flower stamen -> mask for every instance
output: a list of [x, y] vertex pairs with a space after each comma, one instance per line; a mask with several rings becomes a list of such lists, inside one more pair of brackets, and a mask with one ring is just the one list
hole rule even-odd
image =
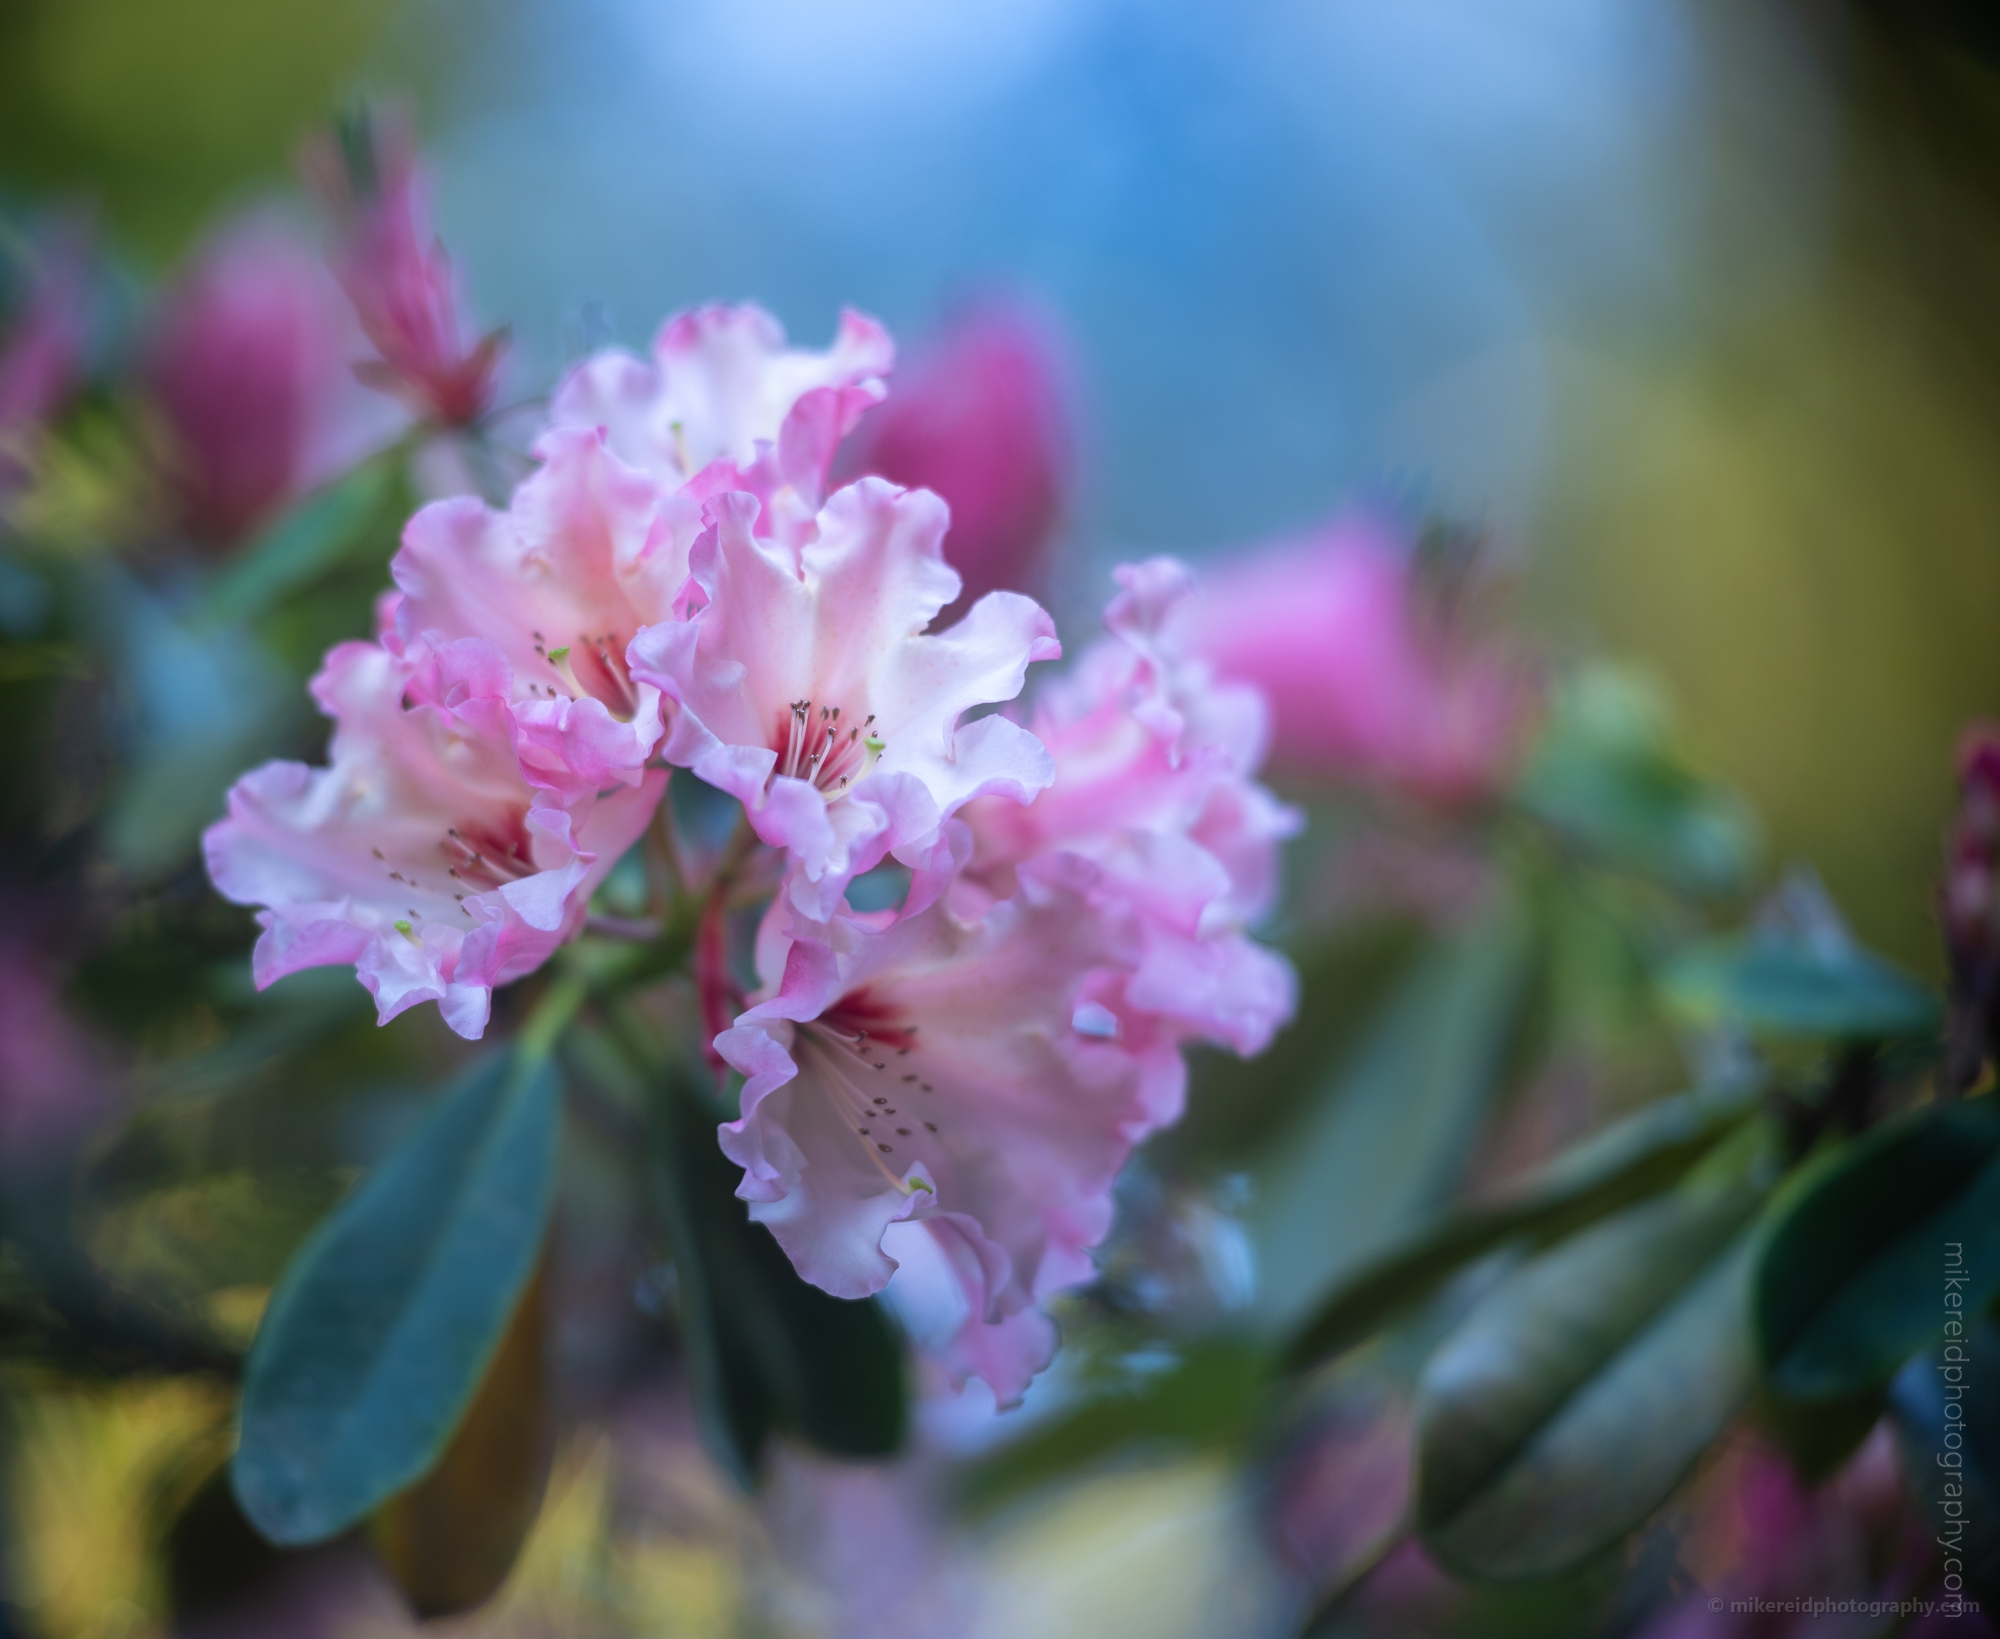
[[842, 723], [840, 706], [821, 707], [815, 715], [812, 700], [792, 701], [780, 730], [782, 745], [774, 748], [779, 758], [773, 775], [803, 779], [831, 800], [868, 772], [887, 744], [871, 729], [876, 719], [871, 713], [860, 726]]

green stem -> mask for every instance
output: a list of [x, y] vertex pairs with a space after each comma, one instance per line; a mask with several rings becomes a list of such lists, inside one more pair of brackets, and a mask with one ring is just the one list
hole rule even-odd
[[625, 991], [683, 972], [692, 954], [702, 913], [709, 902], [727, 895], [758, 844], [747, 824], [738, 831], [700, 899], [684, 895], [673, 902], [659, 938], [647, 943], [584, 940], [567, 948], [551, 982], [536, 1003], [517, 1037], [516, 1049], [524, 1066], [539, 1063], [553, 1051], [564, 1031], [587, 1000], [606, 1002], [606, 1011], [627, 1050], [646, 1039], [643, 1029], [621, 999]]
[[549, 1056], [563, 1032], [589, 995], [591, 987], [584, 973], [572, 968], [559, 974], [538, 1000], [518, 1036], [516, 1046], [519, 1063], [524, 1067], [538, 1064]]

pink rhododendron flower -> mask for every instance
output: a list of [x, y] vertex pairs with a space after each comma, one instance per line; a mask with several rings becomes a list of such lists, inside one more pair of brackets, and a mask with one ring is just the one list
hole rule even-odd
[[404, 399], [417, 413], [453, 426], [470, 425], [491, 406], [505, 334], [497, 330], [473, 341], [460, 315], [456, 282], [446, 255], [431, 233], [428, 209], [407, 122], [399, 117], [363, 117], [307, 147], [301, 167], [335, 226], [331, 264], [379, 358], [356, 367], [356, 374], [370, 385]]
[[1021, 309], [993, 305], [974, 310], [947, 328], [932, 350], [899, 378], [895, 392], [862, 422], [843, 470], [878, 474], [904, 486], [929, 489], [945, 498], [952, 515], [944, 555], [965, 581], [960, 601], [968, 605], [992, 589], [1039, 592], [1046, 582], [1047, 561], [1070, 477], [1071, 449], [1061, 360], [1049, 330]]
[[955, 627], [931, 636], [924, 630], [960, 587], [939, 553], [947, 515], [937, 497], [868, 478], [835, 493], [819, 516], [814, 542], [799, 547], [753, 534], [758, 502], [746, 494], [723, 494], [707, 503], [711, 525], [692, 551], [687, 619], [650, 627], [631, 646], [632, 673], [678, 702], [665, 756], [742, 801], [757, 836], [792, 855], [791, 897], [812, 918], [830, 916], [852, 878], [891, 854], [916, 872], [909, 909], [919, 909], [941, 891], [957, 864], [946, 822], [967, 801], [991, 792], [1025, 803], [1050, 780], [1049, 756], [1030, 734], [998, 715], [960, 724], [967, 709], [1017, 695], [1030, 662], [1059, 655], [1052, 622], [1033, 600], [1011, 593], [989, 593]]
[[402, 595], [394, 607], [390, 648], [422, 647], [474, 692], [502, 698], [525, 776], [565, 804], [575, 804], [614, 784], [636, 785], [663, 732], [658, 686], [628, 670], [626, 649], [641, 628], [670, 618], [701, 521], [700, 503], [674, 495], [611, 455], [598, 431], [548, 432], [536, 447], [542, 466], [518, 487], [504, 514], [467, 495], [431, 503], [412, 519], [391, 570]]
[[1265, 705], [1256, 688], [1219, 681], [1183, 647], [1181, 624], [1194, 588], [1186, 567], [1164, 557], [1115, 571], [1122, 590], [1106, 612], [1110, 635], [1087, 650], [1072, 673], [1042, 693], [1032, 723], [1054, 762], [1054, 783], [1026, 809], [983, 802], [965, 811], [975, 840], [973, 858], [955, 896], [961, 908], [1010, 891], [1019, 864], [1052, 852], [1081, 855], [1099, 868], [1096, 897], [1128, 907], [1145, 933], [1144, 954], [1125, 991], [1128, 1005], [1170, 1021], [1178, 1032], [1256, 1053], [1290, 1016], [1297, 986], [1289, 964], [1243, 931], [1267, 910], [1276, 884], [1278, 843], [1298, 829], [1299, 817], [1254, 781], [1266, 740]]
[[1271, 701], [1274, 763], [1288, 772], [1316, 778], [1381, 781], [1416, 794], [1448, 801], [1473, 799], [1491, 790], [1504, 778], [1520, 746], [1529, 696], [1517, 672], [1489, 656], [1447, 653], [1421, 630], [1409, 556], [1388, 534], [1363, 520], [1351, 517], [1307, 539], [1216, 565], [1183, 617], [1185, 641], [1225, 678], [1255, 683]]
[[1112, 1184], [1134, 1142], [1179, 1113], [1185, 1075], [1174, 1044], [1122, 1009], [1116, 981], [1136, 957], [1133, 933], [1091, 910], [1085, 864], [1024, 872], [1019, 894], [966, 925], [940, 903], [893, 921], [843, 915], [826, 925], [809, 923], [779, 899], [759, 943], [765, 994], [715, 1045], [746, 1078], [740, 1118], [721, 1128], [723, 1151], [746, 1171], [739, 1191], [810, 1282], [850, 1299], [881, 1291], [906, 1259], [918, 1284], [916, 1333], [943, 1357], [956, 1380], [983, 1375], [1003, 1404], [1015, 1401], [1055, 1348], [1054, 1329], [1038, 1306], [1094, 1273], [1088, 1251], [1110, 1228]]
[[615, 349], [600, 353], [571, 372], [552, 398], [551, 419], [555, 426], [602, 428], [618, 456], [678, 488], [693, 483], [701, 496], [739, 489], [759, 498], [757, 533], [803, 540], [821, 504], [836, 447], [866, 409], [884, 396], [882, 378], [894, 364], [894, 344], [878, 323], [844, 310], [834, 345], [823, 353], [788, 348], [782, 326], [760, 307], [747, 305], [706, 307], [669, 318], [655, 337], [651, 364]]
[[315, 259], [269, 225], [246, 224], [225, 231], [184, 275], [155, 316], [146, 345], [148, 379], [173, 435], [176, 485], [185, 522], [198, 536], [220, 543], [233, 543], [329, 467], [329, 445], [341, 439], [340, 415], [347, 392], [356, 392], [342, 352], [346, 328], [338, 291]]
[[667, 779], [655, 770], [636, 787], [566, 809], [544, 798], [526, 779], [512, 748], [503, 699], [473, 691], [437, 656], [392, 653], [373, 643], [336, 646], [312, 686], [318, 704], [336, 723], [328, 768], [276, 761], [242, 778], [230, 793], [228, 814], [203, 839], [210, 876], [225, 897], [263, 907], [252, 970], [260, 988], [304, 967], [352, 962], [385, 1022], [418, 1003], [435, 1000], [452, 1029], [471, 1040], [483, 1033], [493, 988], [530, 973], [581, 927], [590, 891], [645, 828]]

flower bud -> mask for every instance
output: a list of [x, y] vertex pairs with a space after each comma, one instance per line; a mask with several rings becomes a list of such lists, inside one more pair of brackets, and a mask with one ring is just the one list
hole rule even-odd
[[1995, 996], [2000, 996], [2000, 831], [2000, 726], [1976, 722], [1963, 733], [1956, 753], [1960, 799], [1947, 844], [1946, 872], [1939, 899], [1951, 976], [1951, 993], [1941, 1085], [1948, 1096], [1969, 1088], [1977, 1078], [1993, 1044]]
[[1438, 802], [1474, 802], [1502, 784], [1520, 746], [1532, 697], [1518, 668], [1455, 641], [1455, 633], [1427, 631], [1418, 578], [1403, 544], [1366, 518], [1348, 517], [1306, 538], [1214, 563], [1187, 617], [1184, 641], [1224, 678], [1256, 684], [1267, 695], [1272, 713], [1271, 761], [1275, 770], [1312, 779], [1377, 783]]
[[944, 556], [965, 582], [959, 598], [938, 620], [941, 628], [988, 591], [1007, 589], [1037, 594], [1045, 588], [1049, 551], [1063, 508], [1071, 470], [1071, 438], [1064, 404], [1062, 359], [1049, 331], [1020, 309], [995, 305], [971, 310], [946, 329], [926, 355], [900, 374], [889, 398], [862, 422], [851, 461], [853, 473], [874, 473], [906, 487], [929, 489], [942, 496], [952, 511]]
[[272, 227], [238, 226], [217, 237], [179, 280], [155, 315], [146, 346], [146, 376], [172, 436], [173, 483], [184, 526], [203, 540], [226, 545], [239, 541], [303, 486], [332, 406], [347, 384], [338, 293], [311, 256]]
[[61, 225], [36, 264], [27, 269], [12, 311], [0, 325], [0, 491], [9, 488], [27, 472], [29, 447], [41, 425], [55, 415], [81, 382], [86, 336], [86, 287], [87, 236], [79, 223]]
[[356, 367], [356, 374], [367, 384], [401, 398], [419, 414], [456, 428], [471, 424], [489, 408], [495, 395], [497, 364], [507, 342], [503, 330], [467, 341], [449, 259], [434, 239], [407, 120], [363, 112], [343, 122], [337, 134], [308, 145], [301, 168], [334, 226], [331, 266], [379, 357]]

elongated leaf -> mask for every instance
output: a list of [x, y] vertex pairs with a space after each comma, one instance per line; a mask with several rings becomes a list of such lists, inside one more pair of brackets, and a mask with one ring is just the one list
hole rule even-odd
[[1740, 1231], [1757, 1200], [1753, 1190], [1683, 1189], [1633, 1208], [1566, 1241], [1512, 1273], [1444, 1344], [1425, 1369], [1418, 1391], [1418, 1527], [1432, 1553], [1464, 1575], [1501, 1581], [1548, 1576], [1579, 1564], [1639, 1525], [1660, 1505], [1732, 1414], [1749, 1385], [1749, 1359], [1743, 1311], [1749, 1251]]
[[1963, 1577], [1962, 1589], [1989, 1609], [2000, 1599], [2000, 1331], [1984, 1320], [1964, 1326], [1959, 1336], [1908, 1362], [1895, 1379], [1889, 1394], [1907, 1476], [1933, 1527], [1943, 1575]]
[[1243, 1339], [1212, 1338], [1186, 1348], [1177, 1362], [1127, 1391], [1098, 1397], [1008, 1446], [971, 1473], [964, 1497], [973, 1507], [988, 1508], [1137, 1444], [1207, 1446], [1227, 1443], [1245, 1434], [1268, 1404], [1269, 1361], [1265, 1352]]
[[525, 1292], [474, 1399], [437, 1465], [411, 1488], [390, 1500], [371, 1520], [370, 1535], [378, 1553], [419, 1616], [427, 1619], [466, 1612], [486, 1602], [504, 1583], [538, 1515], [553, 1453], [553, 1421], [547, 1382], [547, 1259]]
[[398, 491], [396, 456], [389, 454], [363, 464], [310, 497], [282, 517], [246, 549], [212, 590], [202, 613], [210, 623], [219, 625], [250, 621], [336, 567], [351, 550], [364, 543], [374, 549], [389, 508]]
[[552, 1067], [500, 1054], [477, 1066], [415, 1135], [380, 1166], [303, 1247], [273, 1297], [248, 1363], [232, 1483], [248, 1517], [272, 1541], [290, 1545], [319, 1541], [342, 1532], [431, 1469], [458, 1426], [504, 1334], [543, 1243], [556, 1175], [559, 1088]]
[[1974, 1314], [2000, 1290], [2000, 1101], [1987, 1098], [1959, 1105], [1919, 1110], [1823, 1156], [1800, 1175], [1774, 1218], [1760, 1248], [1755, 1280], [1755, 1336], [1760, 1364], [1776, 1392], [1801, 1400], [1829, 1399], [1863, 1393], [1884, 1384], [1907, 1358], [1943, 1333], [1948, 1316]]
[[1662, 707], [1648, 689], [1634, 678], [1600, 667], [1571, 678], [1558, 693], [1552, 719], [1530, 758], [1515, 792], [1519, 805], [1575, 846], [1610, 866], [1645, 876], [1688, 894], [1725, 895], [1740, 891], [1747, 879], [1756, 839], [1748, 811], [1733, 794], [1696, 776], [1675, 753]]
[[741, 1174], [719, 1151], [715, 1116], [683, 1070], [673, 1066], [663, 1076], [652, 1107], [658, 1196], [677, 1272], [683, 1345], [705, 1439], [716, 1458], [748, 1488], [757, 1484], [764, 1444], [773, 1431], [786, 1431], [836, 1455], [859, 1458], [889, 1456], [900, 1447], [905, 1427], [905, 1387], [901, 1343], [878, 1302], [840, 1300], [803, 1281], [768, 1230], [750, 1220], [746, 1205], [733, 1194]]
[[1739, 938], [1714, 942], [1685, 953], [1662, 976], [1667, 1003], [1697, 1023], [1729, 1021], [1772, 1036], [1857, 1039], [1923, 1036], [1935, 1032], [1941, 1013], [1936, 995], [1918, 979], [1846, 942], [1818, 942], [1762, 930]]
[[1308, 1368], [1361, 1340], [1400, 1311], [1425, 1299], [1458, 1269], [1514, 1240], [1552, 1241], [1671, 1185], [1754, 1109], [1753, 1099], [1736, 1092], [1692, 1093], [1660, 1101], [1572, 1147], [1494, 1203], [1463, 1212], [1376, 1257], [1338, 1285], [1287, 1351], [1290, 1369]]
[[1353, 1056], [1330, 1077], [1313, 1107], [1262, 1169], [1249, 1223], [1259, 1254], [1258, 1318], [1275, 1332], [1289, 1332], [1329, 1286], [1344, 1279], [1409, 1233], [1452, 1190], [1501, 1072], [1516, 1029], [1529, 973], [1532, 939], [1526, 916], [1507, 898], [1475, 925], [1419, 962]]

